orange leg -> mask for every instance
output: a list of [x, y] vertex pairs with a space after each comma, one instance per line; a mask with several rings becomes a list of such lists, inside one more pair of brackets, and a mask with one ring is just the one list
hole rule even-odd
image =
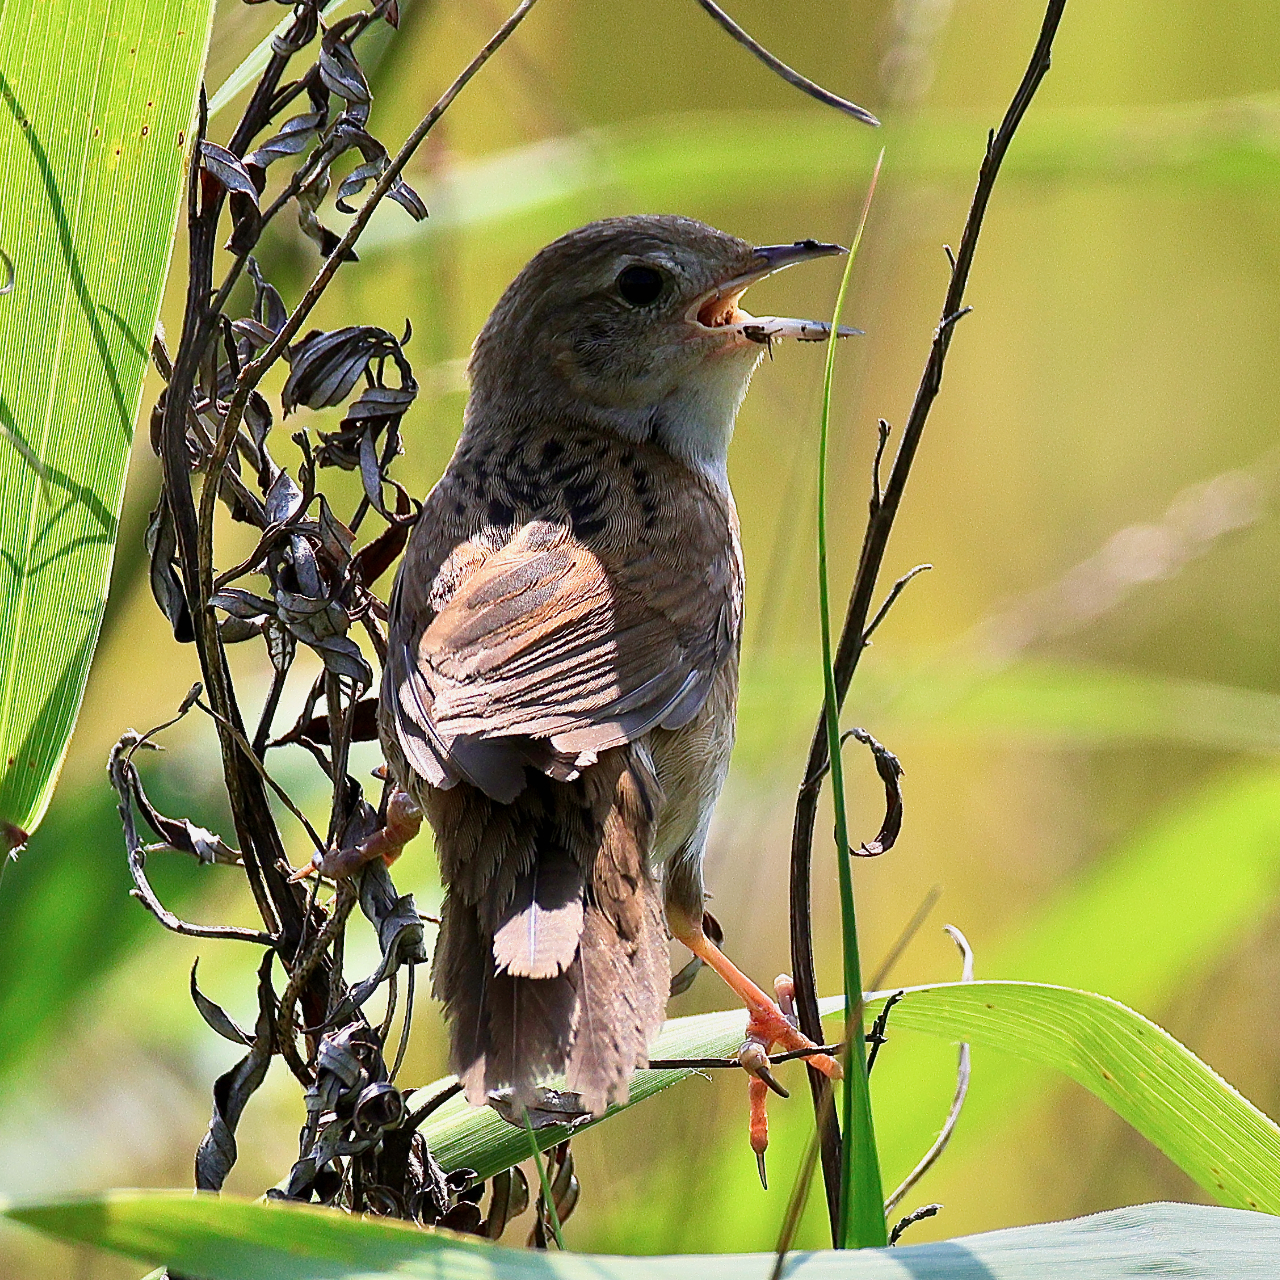
[[[736, 967], [700, 930], [687, 937], [680, 936], [679, 940], [718, 974], [746, 1005], [749, 1014], [747, 1038], [769, 1047], [780, 1043], [787, 1052], [813, 1048], [815, 1043], [798, 1031], [775, 1001]], [[814, 1054], [807, 1059], [808, 1063], [832, 1079], [841, 1079], [842, 1067], [834, 1058], [824, 1054]]]
[[[812, 1048], [815, 1044], [801, 1033], [779, 1004], [743, 973], [699, 929], [679, 938], [690, 950], [721, 977], [746, 1005], [748, 1013], [746, 1037], [738, 1055], [739, 1062], [749, 1074], [750, 1142], [756, 1156], [762, 1184], [767, 1188], [765, 1153], [768, 1143], [767, 1095], [770, 1088], [784, 1097], [788, 1096], [769, 1071], [768, 1055], [775, 1044], [782, 1044], [787, 1052]], [[812, 1054], [807, 1057], [808, 1063], [832, 1079], [841, 1079], [842, 1069], [838, 1061], [826, 1054]], [[774, 984], [781, 1001], [789, 1007], [793, 988], [789, 978], [782, 974]]]
[[322, 856], [318, 853], [313, 856], [312, 861], [294, 872], [290, 881], [299, 881], [316, 872], [333, 879], [343, 878], [354, 874], [375, 857], [382, 857], [388, 866], [399, 857], [406, 843], [416, 836], [421, 826], [424, 813], [405, 791], [393, 790], [388, 802], [385, 824], [365, 840], [350, 848], [330, 850]]

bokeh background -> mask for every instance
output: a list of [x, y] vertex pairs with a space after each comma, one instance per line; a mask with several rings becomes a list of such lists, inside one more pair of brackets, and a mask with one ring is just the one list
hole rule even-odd
[[[958, 924], [976, 948], [978, 975], [1064, 982], [1115, 995], [1163, 1024], [1271, 1115], [1280, 1110], [1280, 761], [1280, 638], [1276, 332], [1280, 316], [1280, 9], [1265, 0], [1071, 0], [1053, 63], [992, 203], [962, 323], [889, 556], [888, 579], [923, 560], [936, 567], [910, 587], [877, 637], [845, 713], [897, 751], [906, 767], [906, 827], [891, 855], [855, 868], [868, 972], [935, 884], [941, 900], [893, 973], [892, 984], [956, 977], [959, 962], [940, 925]], [[832, 527], [836, 594], [846, 591], [865, 515], [876, 418], [902, 424], [929, 343], [983, 146], [1021, 73], [1042, 13], [1033, 0], [736, 0], [734, 16], [783, 58], [886, 119], [878, 138], [776, 81], [687, 0], [545, 0], [456, 104], [410, 169], [433, 214], [419, 226], [391, 206], [315, 317], [320, 325], [414, 323], [410, 353], [424, 391], [408, 418], [399, 478], [421, 494], [441, 471], [459, 431], [467, 347], [504, 285], [543, 242], [595, 216], [641, 211], [689, 213], [757, 242], [850, 238], [877, 148], [889, 148], [846, 317], [868, 335], [843, 347], [838, 372]], [[187, 971], [199, 954], [202, 986], [236, 1014], [251, 1018], [253, 952], [170, 937], [132, 900], [104, 757], [121, 730], [166, 720], [195, 677], [194, 653], [174, 645], [149, 596], [141, 540], [159, 476], [139, 433], [109, 610], [79, 729], [49, 818], [0, 888], [0, 1195], [191, 1183], [191, 1155], [208, 1122], [210, 1082], [237, 1054], [205, 1028], [187, 997]], [[813, 545], [820, 349], [783, 345], [757, 375], [730, 458], [750, 581], [739, 748], [712, 839], [709, 877], [731, 952], [761, 980], [786, 968], [786, 862], [792, 805], [820, 696]], [[773, 1104], [772, 1191], [760, 1190], [746, 1137], [742, 1079], [692, 1080], [575, 1141], [583, 1200], [566, 1233], [574, 1249], [651, 1252], [770, 1248], [812, 1120], [797, 1067], [794, 1098]], [[906, 1204], [944, 1202], [917, 1240], [1202, 1193], [1078, 1087], [994, 1053], [978, 1052], [970, 1103], [949, 1154]], [[505, 14], [498, 0], [404, 0], [402, 33], [365, 44], [378, 136], [397, 143]], [[942, 1123], [953, 1082], [954, 1047], [899, 1031], [882, 1053], [873, 1084], [887, 1186], [907, 1171]], [[279, 1063], [243, 1118], [233, 1189], [256, 1195], [288, 1171], [303, 1110]], [[146, 775], [163, 808], [218, 826], [216, 754], [205, 723], [173, 730]], [[152, 859], [157, 885], [173, 905], [201, 920], [247, 919], [251, 908], [232, 871], [191, 867], [174, 856]], [[0, 1227], [0, 1274], [24, 1277], [130, 1277], [139, 1268]], [[756, 311], [826, 317], [840, 269], [830, 262], [784, 275], [752, 295]], [[216, 87], [280, 16], [279, 8], [220, 5], [207, 82]], [[815, 896], [823, 989], [840, 979], [831, 845], [819, 839]], [[291, 300], [318, 264], [311, 243], [282, 223], [262, 249]], [[444, 1072], [442, 1026], [423, 998], [403, 1079], [426, 1083]], [[428, 838], [399, 863], [396, 880], [428, 910], [440, 892]], [[874, 833], [881, 799], [868, 760], [850, 755], [855, 832]], [[281, 777], [319, 806], [323, 798], [306, 760], [280, 757]], [[704, 975], [672, 1014], [725, 1007], [725, 993]], [[176, 330], [183, 257], [179, 249], [163, 316]], [[821, 1213], [810, 1212], [801, 1239], [823, 1243]], [[245, 655], [244, 689], [262, 688], [263, 674]], [[302, 412], [297, 425], [322, 429], [337, 417]], [[230, 132], [234, 106], [214, 120], [215, 137]], [[353, 967], [374, 953], [356, 937]]]

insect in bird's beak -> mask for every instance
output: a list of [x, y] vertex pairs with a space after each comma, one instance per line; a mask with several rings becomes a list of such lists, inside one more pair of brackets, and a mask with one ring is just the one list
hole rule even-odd
[[[848, 251], [838, 244], [805, 240], [789, 244], [757, 247], [754, 252], [758, 267], [725, 281], [695, 301], [686, 314], [687, 320], [701, 330], [723, 330], [745, 341], [768, 345], [776, 338], [793, 337], [801, 341], [824, 341], [830, 335], [830, 325], [824, 322], [772, 316], [755, 317], [738, 306], [741, 297], [752, 284], [787, 267], [821, 257], [843, 254]], [[864, 331], [842, 325], [836, 333], [841, 337], [860, 335]]]

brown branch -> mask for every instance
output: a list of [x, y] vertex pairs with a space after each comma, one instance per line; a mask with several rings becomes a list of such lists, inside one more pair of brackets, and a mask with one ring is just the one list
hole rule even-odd
[[767, 67], [793, 86], [824, 104], [840, 110], [866, 124], [878, 128], [880, 122], [872, 113], [826, 89], [792, 69], [752, 37], [712, 0], [697, 0], [700, 6], [735, 40], [749, 50]]
[[[928, 417], [940, 388], [945, 362], [956, 323], [966, 312], [963, 300], [984, 216], [1006, 152], [1039, 85], [1049, 68], [1052, 44], [1067, 0], [1049, 0], [1037, 43], [1023, 77], [997, 130], [990, 135], [929, 356], [883, 493], [876, 492], [833, 666], [837, 706], [842, 705], [868, 637], [868, 616], [892, 527]], [[811, 884], [813, 839], [822, 779], [829, 760], [825, 717], [819, 716], [799, 793], [793, 827], [790, 880], [790, 909], [792, 964], [800, 1029], [812, 1039], [821, 1039], [812, 943]], [[811, 1068], [808, 1072], [817, 1118], [829, 1212], [834, 1238], [839, 1214], [840, 1138], [824, 1076]]]
[[112, 749], [109, 761], [109, 777], [119, 796], [119, 811], [125, 842], [130, 872], [135, 886], [129, 893], [144, 905], [164, 927], [179, 935], [209, 939], [241, 941], [273, 948], [277, 940], [263, 931], [221, 925], [198, 925], [182, 920], [164, 906], [149, 883], [145, 869], [148, 850], [140, 840], [133, 812], [133, 800], [136, 784], [136, 769], [132, 762], [132, 753], [139, 748], [150, 744], [148, 738], [128, 731]]

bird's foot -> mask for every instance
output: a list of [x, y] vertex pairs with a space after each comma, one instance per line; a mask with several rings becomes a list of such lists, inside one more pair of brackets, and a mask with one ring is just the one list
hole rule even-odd
[[423, 811], [406, 792], [396, 789], [389, 796], [384, 826], [356, 845], [314, 854], [311, 861], [295, 871], [290, 877], [290, 881], [299, 881], [316, 872], [330, 879], [346, 878], [356, 873], [374, 858], [381, 857], [388, 866], [399, 857], [405, 845], [418, 834], [423, 820]]
[[[774, 1046], [780, 1044], [786, 1052], [802, 1051], [818, 1047], [799, 1031], [793, 1015], [794, 985], [789, 975], [780, 975], [774, 982], [777, 1001], [753, 1002], [749, 1004], [747, 1035], [737, 1055], [738, 1061], [751, 1077], [749, 1085], [749, 1132], [751, 1146], [756, 1155], [762, 1185], [767, 1189], [765, 1154], [768, 1144], [767, 1096], [770, 1089], [785, 1099], [789, 1094], [772, 1075], [769, 1055]], [[805, 1054], [807, 1062], [834, 1080], [842, 1077], [842, 1069], [838, 1061], [824, 1053]]]

